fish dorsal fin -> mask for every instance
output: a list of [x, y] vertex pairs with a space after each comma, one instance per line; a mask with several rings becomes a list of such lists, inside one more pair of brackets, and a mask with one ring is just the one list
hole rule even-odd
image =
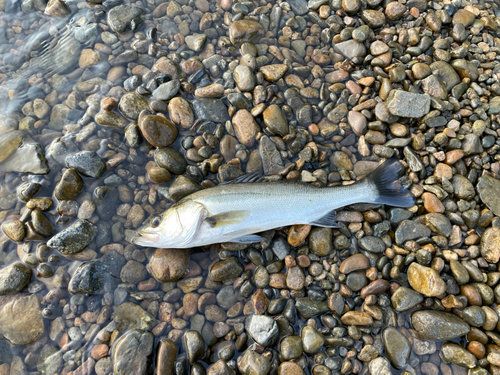
[[329, 212], [325, 215], [317, 220], [311, 223], [311, 225], [330, 228], [336, 228], [340, 227], [335, 220], [336, 220], [336, 211], [334, 210]]
[[214, 228], [241, 223], [244, 220], [249, 216], [250, 212], [245, 210], [241, 210], [237, 211], [231, 211], [225, 212], [207, 217], [205, 220], [212, 228]]
[[236, 178], [236, 179], [220, 183], [220, 185], [234, 184], [245, 183], [249, 183], [260, 182], [264, 181], [264, 177], [261, 172], [257, 170], [257, 171], [252, 172]]

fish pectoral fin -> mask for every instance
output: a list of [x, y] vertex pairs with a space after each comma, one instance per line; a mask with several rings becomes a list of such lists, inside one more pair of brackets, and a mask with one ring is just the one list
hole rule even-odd
[[229, 242], [245, 244], [261, 242], [263, 238], [263, 237], [253, 234], [249, 234], [251, 235], [247, 235], [237, 238], [233, 239]]
[[250, 212], [246, 210], [240, 210], [236, 211], [230, 211], [221, 213], [207, 217], [205, 220], [212, 228], [214, 228], [241, 223], [244, 220], [249, 216]]
[[309, 224], [322, 227], [333, 228], [338, 228], [340, 227], [336, 221], [336, 211], [334, 210], [329, 212], [325, 215], [317, 220]]

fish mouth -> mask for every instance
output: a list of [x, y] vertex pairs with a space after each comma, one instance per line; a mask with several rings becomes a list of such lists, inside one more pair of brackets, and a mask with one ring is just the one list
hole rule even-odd
[[147, 245], [151, 243], [157, 243], [159, 240], [159, 234], [147, 233], [143, 233], [137, 232], [135, 236], [131, 239], [131, 243], [135, 244], [136, 245]]

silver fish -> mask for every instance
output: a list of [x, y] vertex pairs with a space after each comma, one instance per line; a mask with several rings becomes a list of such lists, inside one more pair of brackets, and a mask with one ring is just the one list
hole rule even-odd
[[215, 187], [193, 193], [173, 205], [161, 215], [152, 218], [148, 224], [138, 230], [137, 236], [132, 239], [132, 243], [143, 246], [166, 248], [188, 248], [226, 242], [247, 243], [260, 242], [262, 238], [257, 233], [275, 228], [297, 224], [305, 224], [333, 228], [338, 226], [335, 221], [335, 209], [357, 203], [387, 204], [392, 206], [409, 207], [414, 204], [414, 196], [398, 181], [404, 166], [396, 160], [392, 158], [354, 184], [342, 186], [321, 188], [303, 183], [286, 181], [280, 182], [246, 182], [255, 176], [245, 176], [236, 184], [221, 184]]

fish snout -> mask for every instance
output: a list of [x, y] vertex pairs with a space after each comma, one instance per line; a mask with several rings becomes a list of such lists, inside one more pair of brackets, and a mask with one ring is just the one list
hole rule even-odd
[[137, 232], [135, 236], [131, 238], [130, 242], [135, 245], [144, 246], [151, 246], [155, 247], [156, 243], [158, 242], [160, 238], [160, 234], [149, 233], [145, 233]]

